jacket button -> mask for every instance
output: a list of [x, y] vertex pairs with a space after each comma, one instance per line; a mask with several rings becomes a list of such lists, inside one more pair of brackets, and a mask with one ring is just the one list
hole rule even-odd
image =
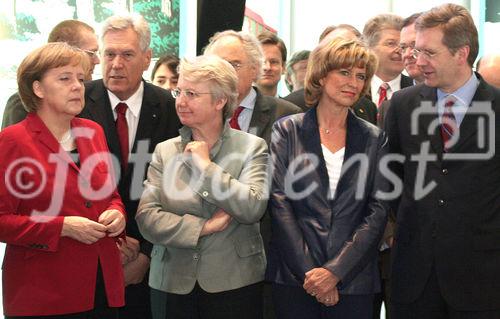
[[443, 175], [447, 175], [448, 173], [448, 169], [444, 168], [443, 170], [442, 168], [442, 173]]
[[87, 208], [91, 208], [92, 206], [92, 202], [88, 201], [85, 202], [85, 207]]
[[195, 261], [199, 260], [199, 254], [195, 253], [193, 256], [193, 258]]
[[201, 194], [205, 197], [206, 197], [210, 194], [206, 191], [205, 191]]
[[441, 199], [439, 199], [438, 202], [438, 206], [444, 206], [445, 205], [445, 201]]

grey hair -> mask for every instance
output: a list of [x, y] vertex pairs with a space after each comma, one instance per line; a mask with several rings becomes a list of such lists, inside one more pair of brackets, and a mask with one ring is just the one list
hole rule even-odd
[[381, 32], [383, 30], [394, 30], [401, 31], [403, 24], [403, 20], [400, 16], [393, 14], [379, 14], [367, 21], [364, 27], [362, 36], [363, 40], [368, 47], [372, 48], [376, 46], [380, 40]]
[[204, 54], [213, 54], [213, 50], [217, 43], [221, 38], [228, 37], [234, 37], [240, 40], [250, 62], [254, 66], [256, 70], [256, 81], [260, 78], [262, 72], [264, 60], [264, 55], [262, 47], [260, 43], [255, 36], [249, 33], [243, 31], [225, 30], [227, 31], [218, 32], [212, 37], [210, 38], [209, 43], [204, 50]]
[[186, 80], [192, 82], [207, 82], [209, 85], [215, 99], [228, 99], [223, 109], [223, 120], [226, 120], [230, 116], [231, 112], [235, 107], [237, 103], [238, 93], [237, 89], [238, 79], [236, 72], [230, 63], [215, 55], [202, 55], [191, 59], [183, 58], [180, 63], [178, 69], [180, 77], [181, 76]]
[[112, 16], [105, 20], [102, 29], [102, 39], [108, 31], [117, 30], [125, 30], [131, 27], [138, 35], [140, 48], [143, 52], [147, 51], [150, 47], [151, 37], [151, 33], [150, 28], [148, 23], [141, 15], [137, 14], [129, 14], [125, 15], [116, 15]]

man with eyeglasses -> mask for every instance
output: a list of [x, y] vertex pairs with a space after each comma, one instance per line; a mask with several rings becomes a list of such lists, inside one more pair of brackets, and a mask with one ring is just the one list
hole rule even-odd
[[424, 13], [416, 21], [416, 37], [414, 53], [416, 63], [424, 77], [424, 83], [396, 92], [392, 97], [385, 123], [391, 156], [398, 155], [403, 161], [394, 161], [392, 169], [399, 178], [395, 190], [399, 196], [393, 203], [398, 225], [393, 248], [391, 313], [393, 318], [436, 319], [472, 318], [491, 319], [500, 317], [500, 284], [498, 280], [498, 268], [500, 263], [500, 162], [498, 155], [500, 108], [500, 91], [487, 83], [479, 74], [471, 70], [479, 50], [478, 33], [471, 15], [464, 7], [454, 4], [444, 4]]
[[[65, 42], [86, 52], [91, 60], [91, 68], [85, 78], [85, 80], [91, 80], [93, 71], [95, 66], [100, 63], [99, 57], [97, 56], [98, 46], [97, 36], [93, 28], [84, 22], [76, 20], [64, 20], [56, 25], [51, 31], [48, 38], [48, 42]], [[8, 100], [3, 114], [2, 129], [10, 125], [15, 124], [21, 121], [26, 117], [27, 113], [17, 92], [16, 91]]]
[[[415, 28], [415, 20], [423, 13], [419, 12], [412, 15], [404, 19], [402, 23], [402, 27], [400, 35], [400, 40], [399, 47], [401, 54], [405, 70], [409, 76], [413, 80], [413, 84], [422, 83], [424, 79], [422, 73], [416, 64], [416, 60], [413, 55], [413, 51], [415, 44], [416, 33]], [[379, 114], [378, 123], [380, 127], [383, 127], [384, 118], [388, 108], [390, 104], [389, 101], [384, 101], [379, 107]]]
[[393, 14], [380, 14], [366, 21], [363, 31], [363, 39], [368, 46], [377, 56], [379, 60], [379, 64], [375, 74], [372, 79], [370, 92], [372, 101], [379, 107], [386, 100], [390, 99], [393, 93], [405, 87], [413, 85], [413, 80], [402, 74], [404, 67], [403, 62], [399, 48], [400, 40], [400, 34], [402, 26], [402, 18]]
[[285, 43], [275, 34], [269, 31], [265, 30], [258, 35], [257, 38], [262, 46], [264, 57], [264, 66], [262, 75], [257, 82], [257, 86], [264, 95], [278, 97], [278, 85], [282, 75], [284, 74], [285, 70], [287, 51]]
[[127, 212], [126, 241], [121, 242], [121, 248], [126, 289], [126, 306], [120, 310], [120, 318], [146, 319], [151, 317], [150, 298], [154, 298], [154, 292], [149, 289], [147, 274], [149, 267], [152, 244], [145, 240], [139, 231], [135, 218], [138, 204], [143, 188], [142, 184], [152, 152], [158, 143], [178, 135], [180, 122], [175, 111], [175, 102], [169, 91], [147, 82], [142, 78], [143, 72], [149, 68], [152, 52], [150, 48], [151, 34], [149, 26], [143, 17], [138, 15], [115, 15], [104, 21], [101, 39], [102, 79], [85, 83], [85, 107], [80, 116], [96, 121], [103, 127], [110, 151], [119, 161], [114, 169], [121, 171], [118, 189]]

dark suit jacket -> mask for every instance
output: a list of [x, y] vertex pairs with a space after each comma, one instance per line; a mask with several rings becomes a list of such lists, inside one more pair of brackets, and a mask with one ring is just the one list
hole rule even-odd
[[[364, 96], [362, 96], [353, 106], [354, 113], [359, 117], [375, 125], [377, 121], [377, 108], [375, 104], [369, 99]], [[309, 108], [305, 102], [304, 89], [300, 89], [291, 93], [287, 96], [282, 98], [293, 103], [301, 108], [305, 113]]]
[[291, 103], [278, 98], [263, 95], [255, 86], [254, 88], [257, 93], [256, 101], [250, 122], [250, 126], [249, 133], [253, 134], [264, 139], [268, 145], [270, 143], [272, 126], [274, 122], [282, 117], [293, 114], [300, 113], [301, 109], [297, 106]]
[[[438, 125], [428, 135], [427, 130], [433, 122], [438, 120], [437, 107], [431, 107], [436, 113], [418, 116], [416, 135], [411, 133], [411, 115], [424, 101], [437, 102], [437, 90], [422, 84], [394, 93], [385, 123], [391, 153], [402, 154], [405, 158], [405, 164], [393, 167], [403, 181], [403, 194], [395, 203], [397, 215], [397, 227], [393, 252], [392, 275], [392, 300], [399, 303], [411, 303], [421, 294], [432, 270], [436, 272], [442, 294], [451, 307], [461, 311], [477, 311], [491, 309], [500, 309], [500, 282], [497, 277], [500, 261], [500, 157], [498, 151], [488, 160], [443, 159], [443, 148]], [[467, 153], [476, 154], [485, 152], [477, 145], [478, 138], [483, 132], [478, 133], [478, 120], [481, 116], [467, 112], [459, 128], [460, 136], [458, 142], [450, 149], [450, 154]], [[494, 114], [496, 151], [500, 145], [500, 131], [497, 126], [500, 121], [500, 91], [490, 86], [478, 75], [480, 82], [472, 101], [484, 101], [491, 105]], [[429, 193], [416, 199], [415, 193], [418, 166], [416, 161], [411, 161], [410, 156], [417, 154], [427, 143], [430, 153], [437, 157], [426, 164], [425, 171], [418, 171], [427, 185], [432, 182], [436, 184]], [[486, 110], [490, 106], [480, 105], [479, 109]], [[487, 145], [492, 136], [485, 134]]]
[[[384, 126], [384, 122], [385, 116], [390, 105], [390, 101], [388, 100], [383, 102], [382, 103], [378, 109], [378, 116], [377, 125], [381, 128], [385, 127]], [[410, 87], [414, 85], [414, 83], [413, 79], [407, 76], [403, 75], [402, 75], [400, 83], [401, 89], [403, 89], [407, 87]]]
[[21, 121], [26, 118], [27, 112], [25, 109], [18, 92], [16, 92], [9, 98], [5, 107], [3, 115], [2, 125], [2, 129], [10, 125], [15, 124]]
[[[125, 205], [128, 217], [126, 230], [128, 235], [139, 240], [141, 244], [141, 251], [149, 256], [152, 248], [151, 244], [144, 240], [138, 229], [135, 217], [139, 200], [142, 193], [147, 167], [157, 143], [179, 135], [178, 129], [181, 125], [175, 110], [175, 102], [169, 92], [154, 85], [144, 82], [144, 93], [136, 135], [131, 154], [135, 154], [140, 161], [137, 165], [130, 161], [127, 170], [120, 178], [119, 187], [119, 192]], [[80, 116], [97, 122], [103, 127], [110, 150], [115, 155], [117, 159], [121, 160], [120, 146], [112, 110], [107, 91], [102, 80], [96, 80], [85, 83], [85, 107]], [[146, 141], [148, 146], [144, 149], [138, 149], [139, 141]], [[114, 168], [119, 170], [119, 161], [117, 167]]]
[[[291, 103], [278, 98], [263, 95], [255, 86], [254, 88], [257, 93], [256, 100], [250, 123], [249, 133], [253, 134], [264, 139], [269, 146], [271, 138], [272, 125], [279, 119], [285, 116], [293, 114], [300, 113], [301, 109], [297, 106]], [[269, 243], [271, 236], [271, 222], [269, 212], [266, 211], [261, 220], [260, 230], [263, 240], [265, 249], [267, 253]]]
[[[386, 139], [384, 133], [373, 125], [356, 117], [351, 111], [348, 115], [346, 145], [344, 163], [334, 199], [329, 196], [329, 178], [321, 147], [316, 108], [313, 108], [307, 112], [282, 119], [274, 125], [272, 141], [270, 146], [273, 168], [270, 204], [273, 230], [268, 259], [266, 279], [280, 284], [302, 286], [306, 272], [316, 267], [326, 267], [341, 279], [340, 292], [346, 294], [370, 294], [380, 290], [376, 260], [378, 245], [386, 223], [386, 205], [374, 196], [376, 191], [386, 186], [378, 169], [379, 160], [386, 150]], [[307, 155], [312, 158], [298, 162], [296, 174], [292, 187], [295, 192], [302, 192], [314, 185], [306, 197], [293, 198], [286, 188], [290, 182], [284, 181], [291, 162], [301, 155]], [[354, 156], [361, 157], [366, 161], [366, 169], [360, 167], [360, 160], [347, 167], [346, 162], [352, 160]], [[319, 164], [315, 166], [314, 161], [319, 159]], [[360, 198], [355, 194], [361, 192]]]
[[[2, 151], [0, 162], [0, 241], [7, 243], [3, 267], [3, 303], [5, 314], [9, 316], [41, 316], [82, 312], [94, 308], [94, 294], [99, 261], [102, 271], [108, 303], [112, 307], [124, 306], [124, 282], [120, 254], [116, 244], [116, 238], [105, 237], [90, 245], [82, 243], [69, 237], [61, 237], [64, 216], [82, 216], [96, 222], [101, 213], [108, 209], [116, 209], [125, 214], [124, 209], [111, 175], [112, 167], [104, 134], [100, 126], [91, 121], [76, 118], [70, 123], [74, 133], [83, 130], [90, 132], [88, 136], [74, 135], [81, 165], [77, 166], [69, 154], [61, 149], [59, 143], [36, 114], [30, 114], [25, 120], [0, 132], [0, 147]], [[34, 170], [35, 174], [21, 174], [24, 186], [32, 185], [28, 188], [8, 186], [18, 184], [14, 162], [21, 160], [17, 167], [34, 168], [27, 163], [28, 159], [38, 164], [40, 168]], [[107, 189], [102, 199], [88, 199], [89, 187], [94, 191]], [[32, 217], [37, 217], [35, 211], [39, 211], [44, 220], [38, 222]], [[90, 159], [98, 160], [94, 166]], [[7, 184], [4, 177], [10, 177]]]

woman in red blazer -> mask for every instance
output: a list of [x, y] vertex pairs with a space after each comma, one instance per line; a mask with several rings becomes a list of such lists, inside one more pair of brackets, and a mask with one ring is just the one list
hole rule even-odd
[[111, 160], [103, 132], [100, 126], [92, 121], [76, 118], [84, 106], [84, 90], [83, 79], [90, 62], [84, 52], [63, 43], [50, 43], [30, 53], [18, 68], [19, 93], [29, 114], [25, 120], [0, 132], [0, 176], [5, 177], [0, 179], [0, 241], [7, 243], [3, 267], [3, 280], [4, 312], [7, 318], [49, 316], [43, 318], [117, 318], [117, 308], [124, 305], [124, 281], [117, 241], [125, 226], [124, 208], [116, 189], [116, 185], [111, 169]]

